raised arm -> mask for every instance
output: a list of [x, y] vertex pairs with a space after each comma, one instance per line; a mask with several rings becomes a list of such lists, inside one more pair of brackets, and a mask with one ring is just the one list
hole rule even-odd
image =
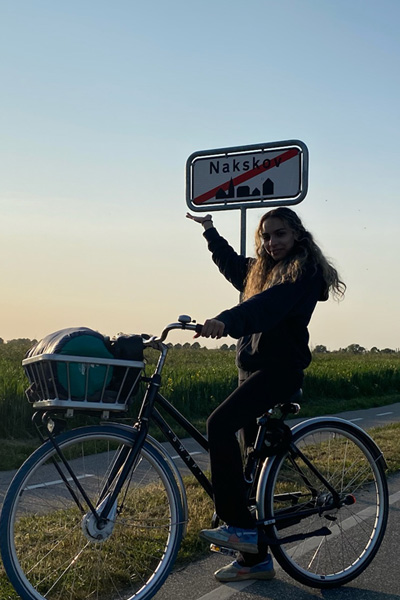
[[202, 224], [204, 228], [203, 235], [207, 241], [209, 250], [212, 254], [212, 259], [218, 267], [220, 271], [229, 282], [238, 290], [242, 292], [244, 288], [244, 283], [247, 275], [250, 259], [239, 255], [217, 231], [214, 225], [210, 213], [203, 216], [192, 215], [188, 212], [186, 217], [198, 223]]

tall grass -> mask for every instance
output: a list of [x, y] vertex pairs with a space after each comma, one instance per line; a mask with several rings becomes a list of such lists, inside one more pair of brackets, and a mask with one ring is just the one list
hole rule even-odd
[[[315, 354], [311, 365], [307, 371], [304, 386], [304, 409], [313, 411], [317, 405], [321, 411], [326, 404], [324, 413], [332, 411], [332, 407], [337, 406], [337, 410], [346, 410], [347, 406], [353, 408], [363, 408], [363, 399], [371, 399], [388, 398], [389, 403], [400, 400], [400, 353], [388, 354], [353, 354], [343, 353]], [[305, 417], [307, 412], [302, 411]]]
[[30, 344], [29, 342], [24, 342], [16, 343], [10, 342], [6, 344], [0, 344], [0, 438], [15, 438], [26, 436], [31, 429], [30, 421], [32, 416], [32, 410], [25, 398], [24, 391], [28, 385], [21, 364], [24, 355]]
[[315, 354], [311, 366], [307, 372], [307, 389], [311, 398], [315, 396], [351, 398], [351, 397], [392, 394], [400, 392], [400, 354], [373, 354], [367, 353], [354, 355], [346, 353], [330, 353], [322, 355]]
[[[322, 413], [331, 412], [336, 405], [339, 410], [357, 406], [357, 400], [368, 398], [390, 398], [391, 402], [400, 399], [400, 354], [372, 354], [329, 353], [314, 355], [313, 361], [306, 373], [302, 414], [307, 417], [307, 410]], [[227, 350], [212, 350], [204, 348], [171, 348], [164, 369], [161, 391], [175, 406], [196, 424], [204, 421], [214, 408], [235, 388], [237, 381], [234, 352]], [[0, 437], [19, 439], [35, 434], [31, 424], [32, 408], [25, 398], [24, 391], [28, 384], [20, 363], [29, 344], [0, 344]], [[157, 356], [156, 351], [146, 351], [147, 362], [146, 373], [150, 375]], [[129, 413], [133, 416], [140, 400], [139, 395]]]

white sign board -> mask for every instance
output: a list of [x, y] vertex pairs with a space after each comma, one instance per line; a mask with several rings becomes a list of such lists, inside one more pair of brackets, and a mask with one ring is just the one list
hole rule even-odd
[[186, 201], [190, 209], [196, 211], [224, 210], [244, 207], [259, 207], [297, 204], [303, 200], [307, 192], [308, 182], [308, 150], [303, 142], [295, 141], [276, 142], [250, 146], [235, 147], [196, 152], [188, 158], [186, 166]]

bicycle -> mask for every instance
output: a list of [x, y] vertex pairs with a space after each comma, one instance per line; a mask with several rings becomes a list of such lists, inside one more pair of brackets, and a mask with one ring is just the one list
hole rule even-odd
[[[160, 394], [161, 375], [168, 349], [165, 340], [171, 329], [199, 330], [201, 326], [182, 315], [178, 321], [167, 326], [159, 337], [143, 339], [143, 347], [159, 350], [158, 362], [151, 376], [145, 377], [142, 361], [123, 361], [44, 354], [41, 359], [27, 359], [37, 371], [43, 397], [33, 405], [45, 426], [47, 438], [19, 469], [6, 494], [0, 521], [1, 554], [6, 572], [13, 586], [23, 600], [108, 599], [147, 600], [158, 591], [173, 567], [188, 520], [188, 509], [184, 481], [172, 458], [161, 444], [149, 435], [150, 421], [158, 427], [211, 498], [211, 483], [158, 409], [167, 414], [207, 451], [207, 439]], [[317, 588], [327, 588], [342, 585], [357, 577], [372, 561], [383, 539], [388, 515], [388, 492], [383, 455], [371, 437], [355, 424], [333, 417], [312, 418], [290, 428], [283, 421], [289, 414], [299, 411], [300, 392], [260, 417], [257, 441], [245, 460], [244, 473], [248, 486], [249, 504], [256, 513], [257, 525], [282, 568], [298, 582]], [[63, 425], [60, 415], [83, 411], [109, 416], [109, 412], [122, 413], [126, 406], [119, 396], [111, 402], [104, 393], [97, 402], [63, 400], [48, 389], [49, 381], [43, 382], [44, 364], [53, 365], [58, 361], [65, 365], [84, 365], [87, 372], [96, 364], [136, 370], [146, 386], [135, 425], [107, 422], [59, 432]]]

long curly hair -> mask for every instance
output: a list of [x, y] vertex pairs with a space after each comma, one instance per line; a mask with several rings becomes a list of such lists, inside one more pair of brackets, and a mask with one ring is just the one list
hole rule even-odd
[[[297, 214], [292, 210], [286, 207], [277, 207], [263, 215], [255, 232], [255, 245], [256, 257], [251, 265], [245, 283], [244, 300], [273, 286], [288, 282], [295, 282], [302, 274], [306, 268], [321, 269], [325, 285], [324, 295], [327, 300], [330, 292], [336, 299], [341, 299], [344, 295], [346, 286], [339, 276], [337, 271], [331, 263], [326, 259], [321, 250], [315, 242], [311, 233], [306, 230]], [[295, 243], [288, 256], [277, 262], [267, 253], [264, 247], [262, 235], [264, 222], [272, 217], [281, 219], [295, 234]]]

